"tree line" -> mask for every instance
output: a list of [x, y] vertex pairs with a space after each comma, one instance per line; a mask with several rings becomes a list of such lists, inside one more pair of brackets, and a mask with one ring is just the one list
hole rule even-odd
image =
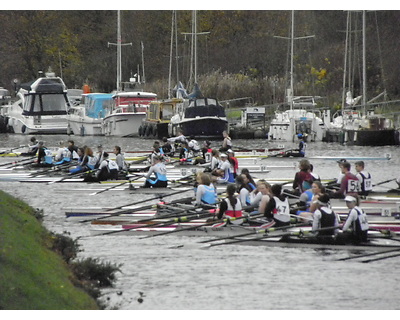
[[[0, 11], [0, 22], [2, 37], [0, 44], [0, 85], [13, 91], [13, 80], [23, 83], [36, 79], [39, 70], [46, 71], [49, 67], [63, 78], [69, 88], [79, 88], [88, 83], [94, 92], [110, 92], [116, 88], [117, 48], [111, 44], [117, 42], [117, 11], [15, 11]], [[232, 11], [202, 10], [197, 12], [197, 32], [202, 33], [197, 36], [198, 82], [204, 94], [216, 96], [220, 100], [234, 99], [243, 96], [251, 96], [258, 105], [283, 102], [288, 85], [290, 66], [290, 40], [291, 16], [291, 11], [266, 11], [262, 10]], [[347, 11], [295, 11], [294, 37], [315, 36], [307, 39], [295, 39], [294, 44], [294, 78], [296, 95], [315, 95], [327, 97], [329, 105], [340, 103], [342, 93], [347, 17]], [[127, 81], [136, 74], [145, 75], [144, 89], [154, 91], [162, 98], [167, 98], [171, 51], [172, 11], [131, 11], [121, 11], [121, 25], [122, 43], [131, 44], [122, 46], [122, 80]], [[400, 94], [398, 53], [400, 44], [399, 11], [370, 11], [366, 15], [368, 93], [371, 97], [385, 90], [390, 99], [399, 98]], [[176, 35], [173, 35], [172, 78], [173, 86], [179, 80], [188, 86], [192, 68], [192, 37], [186, 33], [192, 33], [192, 11], [176, 11]], [[352, 12], [352, 63], [353, 85], [352, 89], [355, 96], [361, 94], [361, 12]]]

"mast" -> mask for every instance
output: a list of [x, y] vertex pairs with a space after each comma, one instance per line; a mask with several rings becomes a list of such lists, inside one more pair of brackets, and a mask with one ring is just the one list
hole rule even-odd
[[363, 10], [362, 15], [362, 63], [363, 81], [362, 79], [363, 87], [362, 101], [363, 107], [363, 114], [365, 117], [366, 113], [367, 93], [367, 88], [366, 84], [367, 80], [366, 69], [366, 12], [367, 11]]
[[294, 68], [294, 22], [294, 10], [292, 10], [291, 17], [291, 38], [290, 36], [291, 44], [291, 60], [290, 79], [290, 94], [289, 98], [290, 108], [292, 111], [293, 107], [293, 103], [294, 83], [294, 74], [293, 76]]
[[116, 88], [117, 92], [121, 91], [122, 71], [122, 62], [121, 64], [122, 58], [122, 53], [121, 46], [124, 45], [132, 45], [132, 43], [128, 43], [122, 44], [121, 32], [120, 15], [120, 10], [118, 10], [117, 13], [117, 43], [112, 43], [108, 42], [108, 46], [112, 45], [116, 45], [117, 47], [117, 71]]
[[198, 63], [197, 58], [197, 36], [200, 35], [205, 35], [211, 33], [209, 32], [197, 32], [197, 11], [193, 9], [192, 16], [192, 32], [190, 33], [183, 33], [181, 34], [187, 35], [191, 35], [192, 42], [191, 45], [191, 57], [190, 70], [190, 74], [189, 83], [191, 83], [192, 75], [193, 77], [193, 83], [197, 83], [197, 67]]
[[290, 69], [290, 88], [286, 91], [290, 91], [291, 92], [287, 92], [287, 99], [289, 103], [291, 111], [293, 109], [293, 105], [294, 81], [294, 40], [305, 39], [307, 39], [315, 37], [315, 35], [299, 37], [294, 37], [294, 10], [292, 10], [291, 15], [291, 22], [290, 37], [273, 36], [276, 38], [278, 38], [290, 40], [290, 64], [291, 62]]
[[346, 33], [345, 48], [344, 67], [343, 79], [342, 94], [342, 114], [343, 114], [345, 106], [346, 92], [346, 87], [347, 67], [347, 63], [348, 57], [347, 57], [349, 42], [349, 35], [350, 15], [350, 11], [348, 11], [347, 14], [347, 22]]
[[122, 59], [121, 50], [121, 42], [122, 44], [121, 35], [120, 16], [120, 10], [118, 10], [117, 15], [117, 74], [116, 87], [117, 91], [120, 91], [121, 89], [121, 82], [122, 78], [121, 75], [122, 71], [121, 64]]

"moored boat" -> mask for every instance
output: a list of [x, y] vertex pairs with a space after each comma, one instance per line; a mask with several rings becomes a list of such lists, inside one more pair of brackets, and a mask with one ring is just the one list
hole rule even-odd
[[81, 104], [74, 106], [69, 109], [67, 119], [70, 128], [75, 135], [103, 135], [102, 125], [103, 119], [111, 108], [113, 94], [101, 93], [91, 93], [82, 95], [83, 100]]
[[2, 107], [1, 112], [6, 119], [8, 131], [21, 134], [66, 134], [68, 125], [67, 118], [67, 111], [70, 107], [70, 103], [67, 94], [67, 88], [61, 77], [56, 77], [53, 72], [49, 72], [30, 83], [22, 84], [17, 94], [17, 100], [11, 104]]
[[157, 96], [155, 93], [139, 91], [129, 91], [125, 92], [118, 92], [113, 95], [113, 106], [109, 113], [103, 118], [102, 126], [104, 135], [109, 136], [130, 137], [139, 135], [139, 128], [146, 115], [150, 102], [156, 100]]
[[172, 117], [168, 126], [168, 132], [170, 136], [177, 136], [180, 129], [185, 136], [206, 137], [213, 137], [217, 136], [222, 137], [222, 132], [227, 130], [228, 126], [228, 122], [226, 116], [224, 107], [220, 105], [217, 99], [204, 97], [201, 92], [197, 84], [195, 84], [195, 88], [191, 94], [183, 97], [183, 102], [176, 105], [176, 114]]

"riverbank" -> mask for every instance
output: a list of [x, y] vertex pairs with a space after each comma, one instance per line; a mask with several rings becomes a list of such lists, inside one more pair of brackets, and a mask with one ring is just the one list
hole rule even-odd
[[65, 261], [62, 256], [54, 251], [54, 243], [55, 237], [44, 228], [37, 218], [38, 212], [23, 202], [5, 193], [0, 191], [0, 262], [1, 266], [0, 279], [0, 309], [15, 310], [94, 310], [99, 309], [95, 299], [73, 284], [73, 281], [77, 282], [75, 277], [69, 266]]

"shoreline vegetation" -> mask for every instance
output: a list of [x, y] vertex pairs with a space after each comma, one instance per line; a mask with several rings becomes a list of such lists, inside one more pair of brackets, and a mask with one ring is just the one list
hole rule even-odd
[[66, 235], [55, 234], [45, 229], [41, 222], [43, 215], [40, 210], [34, 209], [22, 201], [15, 198], [0, 190], [0, 264], [1, 268], [0, 277], [0, 310], [98, 310], [106, 307], [100, 299], [100, 288], [112, 286], [116, 279], [115, 274], [120, 271], [119, 266], [101, 262], [97, 259], [90, 258], [81, 260], [75, 258], [79, 250], [77, 242]]

